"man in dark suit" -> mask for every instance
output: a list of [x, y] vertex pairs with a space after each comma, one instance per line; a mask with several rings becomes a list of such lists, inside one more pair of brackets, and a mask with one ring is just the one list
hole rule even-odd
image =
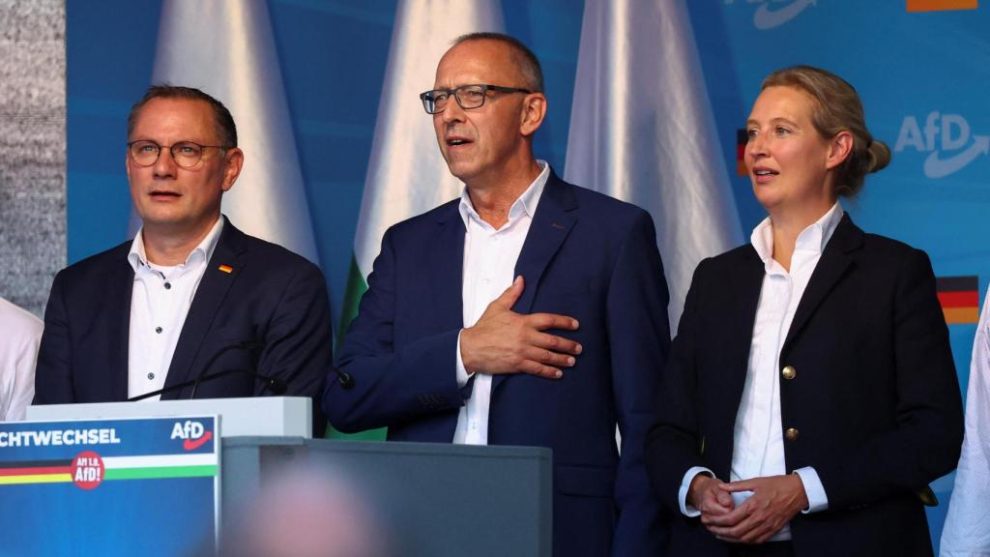
[[[356, 318], [343, 342], [338, 365], [353, 378], [350, 385], [329, 381], [323, 403], [333, 426], [345, 431], [388, 426], [391, 440], [544, 446], [554, 449], [554, 554], [564, 556], [661, 555], [664, 536], [642, 462], [643, 439], [653, 419], [659, 378], [670, 341], [666, 312], [668, 297], [651, 218], [641, 209], [561, 181], [532, 152], [532, 138], [547, 114], [539, 62], [524, 45], [505, 35], [477, 34], [459, 38], [439, 63], [434, 89], [421, 95], [426, 111], [432, 115], [440, 149], [452, 173], [466, 183], [462, 197], [391, 228], [385, 235]], [[614, 438], [617, 424], [621, 432], [621, 457]]]
[[[221, 215], [221, 195], [235, 184], [245, 157], [237, 145], [236, 129], [230, 113], [219, 101], [196, 89], [154, 85], [133, 108], [129, 117], [126, 165], [132, 198], [143, 225], [133, 240], [70, 266], [56, 275], [48, 303], [36, 375], [35, 404], [119, 401], [164, 389], [160, 398], [206, 398], [281, 394], [316, 397], [331, 366], [330, 324], [326, 286], [318, 267], [283, 248], [242, 233]], [[316, 432], [322, 431], [322, 420], [315, 418]]]

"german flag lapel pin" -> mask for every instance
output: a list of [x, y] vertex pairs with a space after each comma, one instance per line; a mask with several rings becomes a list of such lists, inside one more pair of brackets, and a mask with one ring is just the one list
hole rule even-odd
[[222, 272], [227, 274], [231, 274], [233, 271], [233, 267], [230, 266], [225, 264], [221, 264], [218, 266], [218, 270]]

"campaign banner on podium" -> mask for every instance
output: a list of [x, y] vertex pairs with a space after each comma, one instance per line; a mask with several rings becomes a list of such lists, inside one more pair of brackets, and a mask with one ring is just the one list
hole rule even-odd
[[41, 422], [0, 423], [0, 523], [4, 532], [0, 556], [132, 555], [153, 556], [176, 556], [216, 547], [219, 518], [220, 466], [219, 420], [217, 416]]

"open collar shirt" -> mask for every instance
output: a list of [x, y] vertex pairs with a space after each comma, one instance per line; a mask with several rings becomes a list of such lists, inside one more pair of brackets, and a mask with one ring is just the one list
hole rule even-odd
[[[218, 242], [224, 223], [222, 216], [202, 241], [192, 250], [183, 263], [173, 266], [160, 266], [148, 261], [143, 240], [143, 228], [134, 238], [127, 259], [134, 271], [134, 278], [130, 311], [128, 358], [128, 397], [134, 397], [163, 388], [180, 334], [197, 289]], [[160, 400], [159, 395], [143, 400]]]
[[[475, 325], [488, 305], [512, 285], [516, 265], [550, 172], [548, 163], [538, 160], [542, 170], [535, 180], [516, 200], [510, 208], [507, 222], [497, 230], [482, 219], [474, 208], [466, 188], [462, 193], [459, 208], [465, 229], [462, 289], [463, 321], [465, 328]], [[457, 383], [468, 391], [468, 396], [460, 410], [453, 442], [460, 444], [487, 444], [492, 376], [484, 372], [476, 373], [468, 386], [469, 377], [461, 359], [460, 340], [458, 336], [456, 356]]]
[[[729, 481], [735, 481], [786, 474], [780, 402], [780, 353], [798, 306], [826, 246], [844, 215], [841, 205], [837, 203], [825, 214], [798, 235], [789, 271], [773, 258], [773, 228], [768, 216], [752, 232], [751, 243], [764, 265], [765, 272], [756, 313], [745, 382], [734, 428], [734, 441]], [[809, 504], [804, 513], [817, 512], [827, 509], [829, 501], [815, 468], [806, 467], [792, 471], [801, 478]], [[691, 481], [699, 473], [712, 473], [705, 468], [693, 467], [685, 475], [680, 489], [681, 511], [688, 516], [697, 516], [701, 513], [686, 504], [686, 495]], [[768, 541], [783, 541], [791, 539], [789, 524], [785, 526]], [[733, 493], [734, 502], [737, 506], [751, 496], [751, 491]]]

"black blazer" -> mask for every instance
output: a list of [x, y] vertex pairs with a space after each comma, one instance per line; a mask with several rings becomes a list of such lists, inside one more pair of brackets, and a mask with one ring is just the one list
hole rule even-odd
[[[185, 320], [165, 382], [165, 388], [199, 377], [209, 363], [210, 372], [244, 368], [280, 378], [288, 385], [286, 395], [313, 397], [315, 410], [319, 408], [318, 397], [331, 364], [331, 346], [329, 304], [324, 276], [314, 264], [281, 247], [247, 235], [226, 222]], [[127, 399], [130, 306], [134, 273], [127, 260], [130, 241], [65, 268], [55, 277], [45, 315], [45, 327], [38, 358], [34, 404], [122, 401]], [[242, 372], [199, 383], [196, 398], [239, 397], [268, 394], [264, 382]], [[182, 399], [191, 396], [191, 386], [164, 394], [163, 399]], [[324, 420], [314, 417], [315, 434], [324, 430]], [[238, 343], [251, 343], [251, 348], [227, 349]], [[221, 265], [229, 267], [231, 272], [220, 270]]]
[[[782, 374], [780, 385], [782, 429], [796, 428], [798, 436], [784, 441], [787, 471], [811, 465], [817, 472], [828, 496], [828, 511], [794, 517], [790, 527], [797, 556], [931, 555], [932, 549], [922, 504], [916, 494], [956, 465], [963, 433], [961, 397], [949, 345], [947, 329], [935, 293], [935, 279], [927, 255], [904, 244], [862, 231], [845, 215], [827, 245], [805, 291], [780, 354], [780, 367], [792, 366], [797, 373], [790, 380]], [[703, 262], [696, 269], [661, 391], [660, 421], [650, 432], [647, 443], [648, 472], [664, 507], [673, 515], [672, 555], [728, 555], [728, 546], [708, 533], [697, 519], [684, 518], [678, 508], [678, 489], [687, 470], [694, 465], [708, 467], [721, 479], [727, 481], [732, 457], [734, 425], [746, 375], [753, 327], [765, 268], [752, 246], [744, 246]]]

